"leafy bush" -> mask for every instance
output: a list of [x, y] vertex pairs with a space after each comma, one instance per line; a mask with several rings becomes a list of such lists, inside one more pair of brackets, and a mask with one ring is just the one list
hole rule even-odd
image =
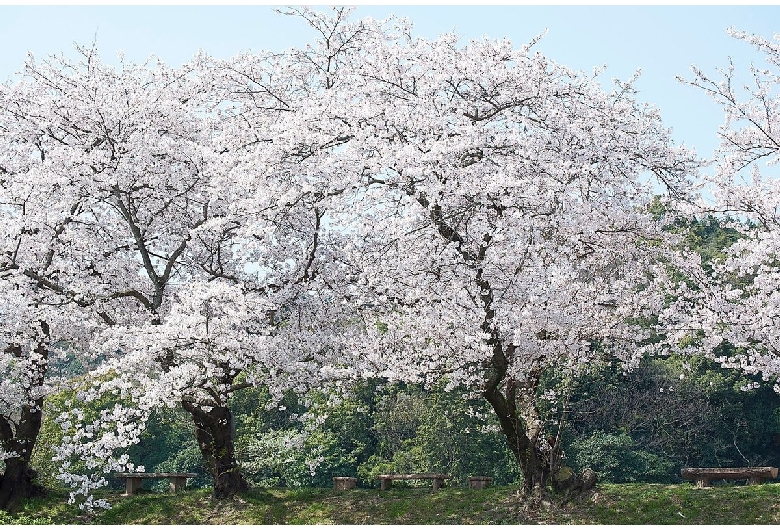
[[[748, 377], [735, 370], [725, 369], [702, 357], [671, 357], [644, 359], [634, 371], [624, 374], [619, 366], [606, 366], [581, 379], [570, 403], [569, 412], [570, 429], [566, 432], [566, 452], [573, 456], [579, 447], [598, 433], [626, 434], [643, 451], [673, 463], [669, 477], [660, 482], [677, 481], [680, 467], [731, 467], [773, 465], [780, 457], [780, 396], [766, 385], [755, 386], [755, 377]], [[614, 477], [619, 482], [633, 482], [633, 475], [624, 478]]]
[[428, 390], [411, 386], [388, 387], [374, 414], [374, 429], [379, 443], [376, 453], [358, 468], [358, 477], [365, 483], [372, 482], [379, 473], [397, 473], [441, 472], [451, 475], [455, 483], [466, 484], [469, 475], [492, 475], [496, 484], [505, 484], [515, 482], [518, 476], [517, 466], [491, 413], [483, 399], [471, 399], [454, 391]]
[[671, 482], [676, 474], [674, 462], [653, 453], [640, 449], [635, 441], [626, 433], [619, 433], [615, 434], [599, 431], [586, 438], [573, 441], [570, 445], [567, 454], [568, 458], [580, 469], [589, 467], [596, 471], [600, 481], [615, 483], [632, 482], [667, 483]]

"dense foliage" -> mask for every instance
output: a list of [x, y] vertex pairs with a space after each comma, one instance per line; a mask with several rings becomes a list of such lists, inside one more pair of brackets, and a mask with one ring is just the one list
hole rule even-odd
[[[361, 487], [377, 488], [376, 474], [438, 471], [452, 475], [454, 484], [466, 485], [468, 476], [491, 475], [497, 485], [515, 483], [521, 478], [499, 429], [482, 399], [468, 399], [440, 388], [429, 390], [413, 385], [387, 385], [365, 384], [343, 399], [329, 403], [325, 395], [313, 398], [316, 410], [310, 415], [294, 394], [288, 393], [282, 401], [283, 411], [276, 407], [267, 391], [251, 388], [237, 393], [232, 402], [236, 420], [237, 458], [252, 487], [332, 487], [332, 476], [356, 476]], [[765, 386], [748, 390], [751, 380], [703, 358], [659, 358], [643, 361], [637, 369], [625, 374], [618, 364], [606, 365], [578, 379], [561, 407], [548, 407], [547, 434], [556, 434], [561, 413], [566, 413], [561, 443], [570, 466], [595, 469], [604, 482], [678, 483], [680, 467], [771, 465], [780, 460], [780, 396]], [[151, 471], [195, 472], [200, 476], [189, 483], [192, 488], [212, 485], [185, 413], [174, 410], [161, 410], [152, 415], [139, 443], [131, 450], [131, 458]], [[42, 484], [59, 490], [64, 484], [56, 479], [58, 467], [51, 459], [62, 432], [53, 420], [56, 406], [66, 401], [66, 393], [47, 399], [49, 410], [33, 462]], [[163, 482], [150, 482], [148, 486], [163, 492], [168, 486]], [[121, 491], [123, 482], [115, 480], [108, 486]]]

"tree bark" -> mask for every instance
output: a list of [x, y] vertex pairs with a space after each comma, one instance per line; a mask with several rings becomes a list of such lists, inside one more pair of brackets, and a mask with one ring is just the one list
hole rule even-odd
[[[42, 424], [44, 396], [40, 396], [29, 404], [23, 405], [20, 409], [18, 422], [13, 422], [10, 417], [0, 416], [0, 445], [7, 451], [17, 455], [4, 460], [5, 470], [0, 476], [0, 509], [11, 511], [15, 509], [20, 501], [31, 497], [42, 490], [34, 481], [38, 474], [28, 465]], [[38, 366], [38, 372], [31, 377], [30, 389], [42, 387], [47, 367], [48, 350], [45, 344], [41, 342], [35, 350], [41, 357], [42, 361]], [[19, 358], [22, 354], [22, 348], [16, 345], [9, 345], [6, 350]], [[48, 324], [41, 322], [42, 329], [48, 337]], [[15, 423], [16, 428], [11, 427]]]
[[29, 498], [42, 490], [34, 481], [37, 474], [29, 465], [30, 459], [42, 422], [42, 412], [43, 398], [36, 400], [35, 406], [23, 406], [15, 432], [12, 431], [10, 423], [6, 417], [0, 417], [0, 441], [6, 450], [14, 452], [17, 456], [5, 459], [5, 471], [0, 477], [0, 509], [11, 511], [18, 506], [19, 501]]
[[220, 406], [207, 407], [185, 400], [181, 402], [185, 410], [190, 413], [195, 425], [195, 435], [201, 451], [213, 480], [213, 498], [218, 499], [230, 498], [236, 494], [249, 490], [249, 486], [242, 474], [240, 467], [235, 458], [234, 443], [233, 416], [231, 411], [228, 407]]
[[509, 396], [504, 395], [496, 385], [485, 390], [482, 394], [491, 405], [498, 418], [501, 429], [509, 448], [512, 452], [522, 472], [522, 482], [521, 491], [525, 497], [541, 497], [544, 492], [549, 474], [549, 470], [545, 468], [545, 463], [538, 446], [538, 442], [533, 435], [529, 437], [527, 430], [526, 423], [518, 413], [513, 391], [507, 392]]
[[551, 484], [554, 490], [559, 493], [574, 494], [591, 489], [595, 484], [598, 476], [589, 468], [579, 475], [570, 468], [563, 466], [563, 454], [555, 437], [544, 438], [544, 432], [534, 425], [540, 424], [538, 411], [535, 404], [537, 384], [541, 371], [532, 372], [528, 380], [521, 385], [506, 376], [508, 360], [514, 353], [514, 347], [510, 345], [505, 352], [499, 341], [494, 341], [494, 354], [487, 368], [483, 396], [491, 405], [498, 418], [502, 432], [522, 472], [522, 493], [526, 498], [539, 499], [546, 495], [547, 484]]

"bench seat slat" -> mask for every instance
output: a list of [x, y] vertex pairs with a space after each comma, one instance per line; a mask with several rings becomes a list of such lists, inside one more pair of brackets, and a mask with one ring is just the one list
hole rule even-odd
[[380, 482], [380, 489], [385, 490], [391, 486], [393, 480], [432, 480], [434, 484], [432, 488], [434, 492], [444, 485], [444, 480], [452, 478], [449, 475], [428, 473], [422, 473], [418, 474], [388, 474], [378, 475], [377, 478]]
[[452, 478], [448, 475], [442, 474], [384, 474], [378, 476], [379, 479], [402, 480], [412, 480], [419, 479], [423, 480], [428, 479], [447, 479]]
[[194, 478], [198, 476], [196, 473], [116, 473], [113, 475], [117, 478], [147, 478], [151, 479], [170, 478]]
[[157, 473], [135, 472], [129, 472], [127, 473], [115, 473], [113, 477], [125, 479], [126, 483], [125, 495], [132, 496], [135, 492], [141, 488], [142, 479], [167, 479], [170, 481], [169, 490], [172, 494], [183, 490], [186, 486], [186, 479], [199, 476], [195, 473]]
[[778, 474], [778, 468], [772, 467], [757, 467], [753, 468], [684, 468], [680, 471], [683, 479], [695, 479], [700, 477], [721, 478], [748, 478], [752, 477], [773, 478], [777, 478]]
[[778, 475], [778, 468], [774, 467], [753, 467], [749, 468], [685, 468], [681, 469], [681, 477], [686, 480], [691, 480], [696, 481], [698, 487], [711, 487], [711, 481], [721, 479], [732, 480], [747, 479], [749, 485], [761, 485], [766, 478], [776, 479]]

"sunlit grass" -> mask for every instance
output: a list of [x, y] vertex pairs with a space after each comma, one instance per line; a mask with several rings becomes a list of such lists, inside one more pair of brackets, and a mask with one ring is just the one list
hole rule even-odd
[[191, 490], [177, 494], [144, 492], [131, 498], [115, 493], [105, 494], [113, 508], [90, 516], [67, 504], [65, 494], [54, 494], [28, 501], [15, 515], [0, 513], [0, 523], [7, 524], [355, 524], [513, 524], [536, 523], [567, 524], [777, 524], [780, 520], [780, 483], [759, 486], [742, 486], [726, 485], [697, 490], [693, 485], [601, 484], [593, 491], [572, 500], [554, 498], [530, 505], [519, 497], [514, 487], [496, 487], [480, 490], [447, 487], [434, 493], [428, 488], [393, 488], [387, 491], [357, 489], [344, 492], [312, 488], [290, 489], [256, 489], [230, 500], [213, 501], [208, 490]]

